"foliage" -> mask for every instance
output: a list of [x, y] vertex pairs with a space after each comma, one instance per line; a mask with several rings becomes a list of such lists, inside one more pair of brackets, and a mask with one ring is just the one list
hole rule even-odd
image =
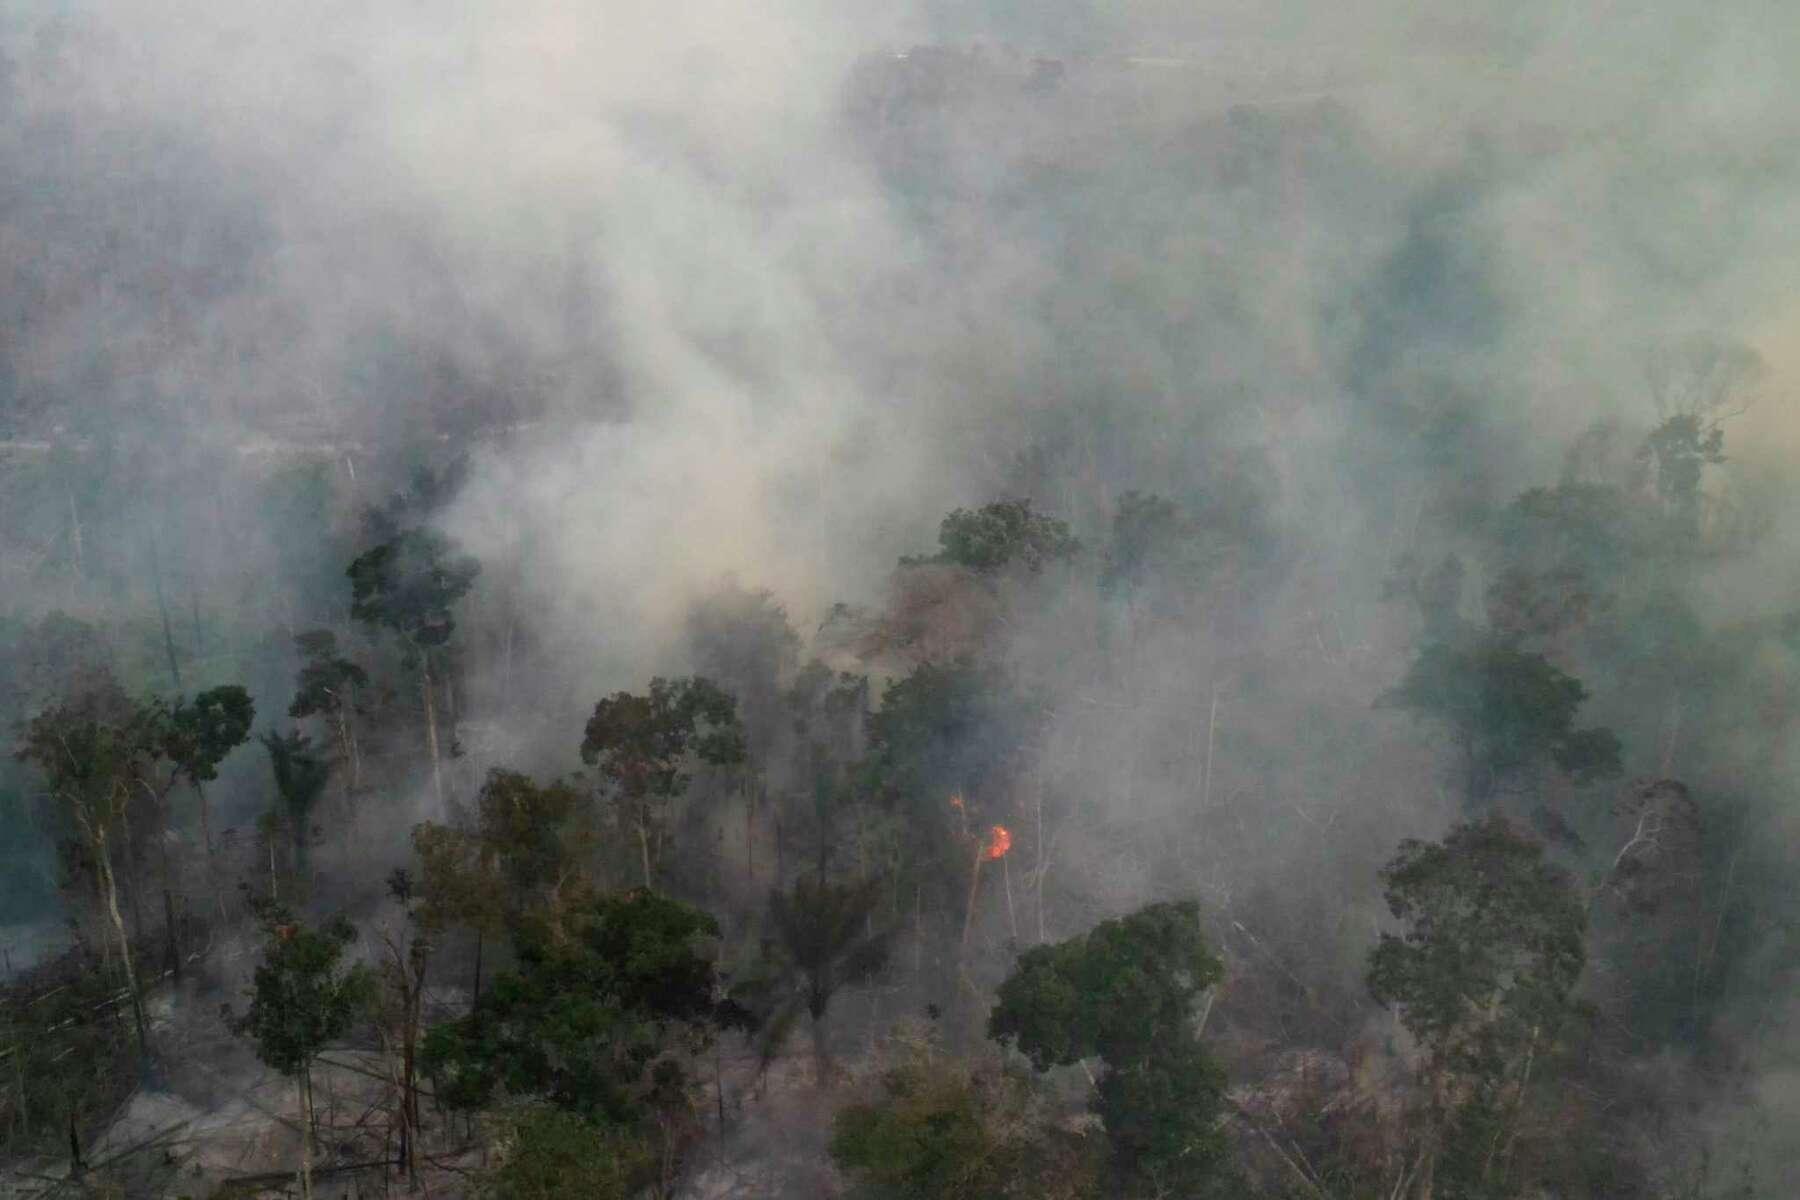
[[1053, 945], [1037, 946], [1025, 951], [1000, 989], [989, 1023], [989, 1036], [1017, 1045], [1039, 1071], [1098, 1056], [1115, 1066], [1141, 1062], [1188, 1033], [1199, 997], [1222, 978], [1222, 965], [1206, 944], [1194, 901], [1152, 904], [1125, 917], [1103, 922], [1086, 933]]
[[880, 708], [870, 717], [871, 767], [875, 787], [892, 797], [939, 806], [951, 792], [979, 795], [994, 785], [1041, 725], [1047, 710], [1041, 699], [1018, 693], [1000, 671], [964, 659], [949, 663], [924, 663], [885, 689]]
[[644, 886], [650, 886], [661, 841], [665, 808], [687, 788], [690, 756], [713, 766], [731, 766], [743, 761], [745, 747], [733, 697], [702, 676], [688, 679], [653, 679], [647, 695], [619, 692], [598, 702], [585, 728], [581, 751], [582, 761], [597, 767], [623, 817], [636, 831], [640, 844]]
[[1107, 1065], [1090, 1107], [1101, 1119], [1111, 1142], [1111, 1160], [1122, 1186], [1133, 1193], [1197, 1195], [1226, 1183], [1229, 1146], [1219, 1129], [1225, 1077], [1201, 1045], [1192, 1025], [1199, 997], [1222, 978], [1223, 967], [1205, 943], [1195, 902], [1153, 904], [1061, 943], [1026, 950], [999, 991], [989, 1022], [989, 1035], [1018, 1047], [1039, 1071], [1098, 1057]]
[[769, 1060], [801, 1010], [807, 1013], [814, 1024], [815, 1049], [821, 1074], [826, 1068], [828, 1058], [821, 1026], [833, 997], [843, 986], [865, 982], [877, 975], [887, 964], [894, 930], [873, 921], [881, 886], [880, 879], [837, 882], [810, 875], [799, 878], [790, 890], [771, 892], [768, 917], [780, 955], [780, 975], [764, 1004], [764, 1063]]
[[1225, 1089], [1224, 1072], [1193, 1036], [1172, 1036], [1151, 1055], [1128, 1065], [1112, 1066], [1099, 1079], [1092, 1108], [1107, 1130], [1114, 1170], [1149, 1195], [1234, 1195], [1229, 1167], [1231, 1147], [1223, 1130], [1222, 1099]]
[[277, 792], [292, 839], [297, 864], [304, 859], [311, 837], [311, 814], [329, 779], [330, 763], [313, 751], [311, 739], [295, 729], [284, 735], [273, 731], [261, 735], [259, 739], [267, 752]]
[[1028, 1082], [985, 1063], [977, 1067], [916, 1051], [883, 1076], [881, 1094], [875, 1101], [848, 1105], [835, 1116], [830, 1150], [833, 1160], [856, 1181], [854, 1195], [861, 1200], [1067, 1200], [1102, 1196], [1096, 1140], [1056, 1128]]
[[254, 704], [246, 689], [237, 685], [225, 685], [199, 693], [189, 702], [178, 702], [169, 715], [163, 751], [189, 780], [197, 784], [217, 779], [217, 766], [230, 752], [247, 741], [254, 721]]
[[1036, 511], [1027, 499], [1003, 499], [974, 510], [956, 509], [944, 518], [939, 529], [939, 553], [926, 558], [902, 559], [903, 564], [939, 562], [960, 566], [981, 575], [993, 574], [1015, 563], [1035, 575], [1050, 563], [1072, 560], [1080, 551], [1080, 542], [1071, 535], [1067, 523]]
[[280, 905], [265, 903], [258, 907], [266, 938], [262, 958], [255, 972], [250, 1007], [234, 1024], [235, 1031], [255, 1042], [259, 1059], [286, 1076], [304, 1076], [312, 1061], [328, 1044], [345, 1036], [374, 995], [374, 977], [365, 966], [343, 964], [344, 952], [356, 938], [355, 928], [342, 916], [314, 930]]
[[504, 1114], [499, 1120], [501, 1132], [497, 1149], [498, 1163], [483, 1173], [475, 1194], [485, 1200], [564, 1200], [573, 1196], [591, 1200], [632, 1200], [657, 1176], [655, 1150], [644, 1138], [629, 1131], [598, 1125], [576, 1114], [548, 1106], [534, 1105]]
[[295, 640], [303, 660], [297, 681], [296, 692], [288, 710], [290, 718], [301, 719], [317, 715], [335, 720], [354, 704], [355, 691], [368, 685], [368, 673], [355, 663], [338, 655], [336, 636], [332, 631], [322, 629], [299, 634]]
[[350, 615], [355, 620], [387, 629], [399, 636], [410, 651], [429, 650], [447, 645], [455, 629], [452, 608], [467, 592], [480, 572], [480, 564], [471, 556], [459, 553], [454, 541], [434, 531], [421, 528], [404, 531], [360, 555], [347, 569], [353, 597]]
[[592, 835], [585, 819], [591, 804], [588, 795], [561, 780], [541, 785], [523, 774], [498, 768], [491, 771], [477, 798], [476, 831], [485, 858], [492, 862], [512, 894], [514, 911], [524, 911], [533, 899], [545, 898], [584, 876]]
[[1407, 840], [1381, 874], [1389, 909], [1404, 926], [1403, 934], [1383, 934], [1369, 961], [1368, 983], [1375, 1000], [1398, 1007], [1402, 1023], [1445, 1066], [1486, 1074], [1497, 1070], [1511, 1051], [1525, 1044], [1534, 1029], [1550, 1029], [1565, 1012], [1568, 998], [1585, 964], [1586, 915], [1566, 873], [1543, 860], [1543, 848], [1497, 817], [1458, 826], [1439, 844]]
[[1165, 581], [1179, 592], [1190, 592], [1201, 585], [1226, 552], [1217, 539], [1173, 502], [1161, 496], [1130, 491], [1121, 496], [1114, 518], [1100, 579], [1103, 588], [1132, 594], [1157, 581]]
[[439, 929], [459, 924], [486, 933], [498, 933], [507, 910], [505, 886], [478, 837], [463, 829], [427, 822], [414, 826], [413, 847], [422, 869], [419, 887], [423, 902], [419, 917], [429, 929]]
[[717, 924], [704, 912], [645, 889], [594, 898], [559, 931], [541, 922], [523, 922], [515, 934], [517, 969], [498, 975], [469, 1018], [432, 1027], [424, 1043], [423, 1064], [445, 1101], [456, 1107], [477, 1107], [501, 1093], [517, 1098], [540, 1098], [565, 1110], [618, 1125], [639, 1123], [661, 1108], [686, 1106], [688, 1058], [708, 1043], [721, 1026], [743, 1023], [742, 1010], [722, 999], [713, 961], [701, 945], [718, 935]]
[[1523, 651], [1496, 641], [1466, 643], [1437, 643], [1424, 648], [1400, 684], [1384, 695], [1380, 701], [1446, 724], [1465, 759], [1470, 802], [1485, 801], [1504, 778], [1534, 766], [1552, 762], [1580, 784], [1617, 775], [1621, 767], [1618, 738], [1606, 729], [1575, 729], [1574, 720], [1588, 693], [1580, 681], [1559, 670], [1541, 654]]
[[736, 698], [748, 749], [760, 757], [766, 756], [774, 744], [781, 720], [781, 682], [790, 675], [800, 642], [782, 606], [768, 591], [750, 591], [733, 584], [725, 584], [695, 604], [686, 621], [686, 636], [696, 668]]

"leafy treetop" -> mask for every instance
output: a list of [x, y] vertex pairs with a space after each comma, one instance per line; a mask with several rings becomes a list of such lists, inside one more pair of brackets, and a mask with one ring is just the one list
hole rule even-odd
[[1011, 976], [1001, 986], [989, 1023], [990, 1037], [1015, 1043], [1039, 1071], [1097, 1056], [1116, 1066], [1144, 1060], [1189, 1029], [1199, 996], [1222, 978], [1222, 965], [1205, 943], [1196, 902], [1153, 904], [1122, 918], [1102, 922], [1087, 933], [1057, 944], [1034, 947], [1022, 954]]
[[1532, 1027], [1548, 1025], [1561, 1011], [1585, 964], [1586, 914], [1566, 873], [1543, 859], [1542, 847], [1496, 817], [1456, 827], [1440, 844], [1408, 840], [1381, 873], [1388, 907], [1405, 928], [1401, 934], [1384, 934], [1369, 960], [1368, 984], [1376, 1001], [1398, 1006], [1402, 1023], [1441, 1059], [1469, 1064], [1500, 1042], [1517, 1040]]
[[956, 509], [942, 520], [939, 532], [940, 551], [934, 556], [902, 559], [903, 566], [937, 562], [960, 566], [979, 574], [992, 574], [1016, 562], [1035, 575], [1049, 563], [1073, 559], [1081, 549], [1079, 541], [1071, 535], [1067, 523], [1036, 511], [1028, 499], [1003, 499], [974, 510]]
[[410, 649], [431, 649], [447, 644], [454, 631], [453, 605], [465, 595], [480, 572], [480, 564], [474, 557], [458, 552], [455, 542], [440, 533], [423, 528], [405, 531], [359, 556], [346, 570], [352, 586], [351, 618], [395, 632]]

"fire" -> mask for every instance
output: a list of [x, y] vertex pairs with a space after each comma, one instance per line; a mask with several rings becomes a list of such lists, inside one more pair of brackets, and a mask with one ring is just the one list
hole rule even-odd
[[985, 858], [990, 861], [1003, 858], [1009, 851], [1012, 843], [1012, 835], [1004, 826], [996, 825], [992, 827], [989, 841], [985, 851]]
[[949, 804], [954, 808], [961, 810], [965, 807], [963, 797], [959, 794], [952, 794], [949, 798]]

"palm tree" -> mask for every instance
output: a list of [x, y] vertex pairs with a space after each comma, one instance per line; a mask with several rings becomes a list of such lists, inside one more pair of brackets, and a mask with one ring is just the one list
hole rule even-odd
[[772, 891], [768, 913], [781, 955], [764, 1025], [762, 1057], [765, 1068], [803, 1010], [810, 1018], [816, 1070], [821, 1084], [831, 1075], [831, 1060], [824, 1022], [833, 996], [844, 985], [864, 982], [876, 975], [887, 961], [893, 930], [876, 924], [872, 916], [879, 896], [880, 879], [828, 881], [821, 876], [810, 876], [797, 881], [789, 892]]

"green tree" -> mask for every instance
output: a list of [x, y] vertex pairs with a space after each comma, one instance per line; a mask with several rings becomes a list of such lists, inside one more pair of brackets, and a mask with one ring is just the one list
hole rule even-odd
[[725, 1013], [715, 969], [704, 944], [717, 936], [717, 922], [700, 910], [642, 889], [592, 899], [561, 937], [542, 922], [526, 921], [515, 931], [516, 969], [498, 974], [474, 1017], [432, 1027], [427, 1040], [426, 1063], [453, 1103], [469, 1108], [486, 1102], [501, 1088], [515, 1097], [539, 1097], [562, 1108], [622, 1124], [638, 1118], [657, 1074], [681, 1070], [681, 1050], [692, 1036], [708, 1037]]
[[1498, 817], [1455, 827], [1440, 844], [1407, 840], [1381, 873], [1387, 904], [1403, 931], [1384, 934], [1369, 958], [1368, 985], [1377, 1002], [1397, 1008], [1401, 1022], [1425, 1050], [1426, 1103], [1414, 1173], [1419, 1196], [1430, 1196], [1433, 1181], [1475, 1196], [1504, 1169], [1505, 1123], [1521, 1107], [1531, 1063], [1570, 1012], [1570, 996], [1586, 962], [1586, 913], [1566, 872], [1544, 861], [1542, 847]]
[[196, 792], [203, 845], [211, 872], [213, 845], [210, 829], [209, 806], [203, 785], [217, 778], [217, 768], [227, 755], [248, 740], [255, 716], [255, 706], [245, 687], [227, 684], [198, 694], [189, 702], [177, 702], [170, 714], [164, 752]]
[[654, 1147], [634, 1131], [597, 1124], [583, 1116], [550, 1106], [532, 1105], [508, 1112], [501, 1120], [495, 1165], [483, 1173], [476, 1193], [485, 1200], [563, 1200], [577, 1196], [587, 1200], [631, 1200], [659, 1179]]
[[433, 666], [435, 657], [449, 644], [455, 629], [453, 610], [480, 574], [480, 563], [471, 556], [459, 553], [455, 542], [440, 533], [423, 528], [404, 531], [361, 555], [346, 570], [352, 586], [351, 618], [395, 634], [410, 665], [418, 666], [435, 794], [441, 806], [444, 800]]
[[301, 720], [316, 716], [322, 719], [331, 730], [348, 771], [347, 788], [352, 795], [360, 785], [360, 756], [351, 715], [357, 711], [357, 693], [368, 685], [368, 676], [361, 666], [338, 655], [336, 637], [333, 631], [322, 629], [299, 634], [294, 641], [302, 657], [302, 665], [296, 681], [296, 691], [288, 711], [291, 718]]
[[704, 912], [645, 889], [592, 898], [557, 931], [542, 921], [522, 921], [514, 933], [517, 969], [499, 974], [473, 1014], [461, 1020], [433, 1026], [425, 1040], [421, 1061], [441, 1097], [455, 1108], [477, 1108], [500, 1096], [540, 1100], [611, 1129], [632, 1131], [655, 1142], [660, 1162], [673, 1163], [694, 1129], [690, 1064], [724, 1026], [747, 1026], [745, 1010], [724, 998], [708, 944], [718, 937], [717, 923]]
[[743, 762], [744, 744], [733, 697], [702, 676], [686, 679], [653, 678], [647, 695], [619, 692], [598, 702], [585, 728], [580, 754], [585, 763], [597, 767], [623, 823], [633, 831], [638, 841], [644, 887], [654, 886], [654, 870], [666, 832], [666, 809], [686, 789], [693, 760], [724, 768]]
[[959, 566], [981, 575], [990, 575], [1016, 563], [1034, 575], [1050, 563], [1071, 561], [1081, 550], [1080, 542], [1072, 536], [1066, 523], [1036, 511], [1027, 499], [1002, 499], [975, 510], [955, 509], [941, 521], [939, 533], [940, 552], [930, 557], [902, 559], [903, 565], [938, 562]]
[[327, 1045], [345, 1036], [374, 993], [374, 979], [366, 967], [343, 963], [344, 950], [357, 938], [353, 925], [341, 917], [317, 929], [309, 928], [289, 911], [270, 901], [257, 906], [266, 933], [262, 960], [255, 970], [250, 1007], [232, 1023], [236, 1032], [254, 1041], [258, 1057], [267, 1065], [294, 1080], [303, 1116], [300, 1172], [303, 1194], [311, 1197], [311, 1144], [315, 1131], [312, 1085], [312, 1065]]
[[857, 1200], [1075, 1200], [1102, 1195], [1099, 1166], [1088, 1139], [1058, 1128], [1048, 1107], [1030, 1081], [987, 1063], [973, 1064], [913, 1048], [881, 1078], [881, 1093], [871, 1101], [849, 1104], [834, 1117], [829, 1149], [834, 1162], [853, 1179]]
[[1111, 1142], [1113, 1168], [1121, 1186], [1133, 1193], [1191, 1195], [1225, 1184], [1228, 1147], [1219, 1128], [1224, 1099], [1224, 1075], [1203, 1049], [1194, 1028], [1197, 1002], [1222, 976], [1222, 966], [1205, 943], [1197, 903], [1187, 902], [1154, 904], [1063, 942], [1026, 950], [998, 992], [988, 1025], [990, 1037], [1018, 1048], [1039, 1072], [1099, 1057], [1106, 1066], [1090, 1108], [1102, 1119]]
[[778, 983], [773, 991], [764, 1029], [764, 1062], [768, 1060], [802, 1011], [809, 1016], [817, 1077], [822, 1083], [829, 1077], [831, 1062], [825, 1021], [832, 998], [842, 987], [870, 980], [886, 966], [894, 930], [873, 920], [882, 885], [879, 879], [838, 882], [808, 875], [798, 879], [791, 890], [771, 892], [768, 914], [780, 954]]
[[1492, 640], [1465, 643], [1436, 643], [1423, 650], [1401, 683], [1378, 701], [1442, 723], [1448, 728], [1463, 760], [1467, 801], [1473, 806], [1489, 801], [1503, 782], [1533, 768], [1552, 763], [1579, 784], [1615, 776], [1621, 771], [1618, 738], [1606, 728], [1576, 728], [1574, 722], [1587, 693], [1581, 682], [1550, 663], [1544, 656]]
[[76, 695], [39, 713], [28, 725], [16, 757], [40, 770], [47, 790], [46, 801], [53, 821], [70, 826], [95, 869], [104, 914], [115, 936], [132, 1005], [141, 1065], [147, 1068], [150, 1054], [149, 1035], [131, 947], [120, 906], [120, 889], [112, 850], [122, 843], [129, 852], [132, 834], [129, 818], [133, 803], [158, 790], [149, 780], [161, 753], [166, 730], [160, 706], [137, 704], [125, 697], [108, 675]]
[[284, 735], [273, 731], [261, 735], [259, 739], [268, 754], [278, 799], [282, 806], [282, 819], [289, 829], [295, 872], [303, 876], [306, 871], [311, 834], [312, 811], [329, 778], [329, 763], [313, 751], [311, 739], [296, 729]]
[[520, 773], [495, 768], [478, 795], [475, 813], [462, 824], [421, 823], [413, 829], [413, 845], [422, 870], [420, 920], [434, 934], [458, 925], [475, 934], [471, 1010], [478, 1010], [482, 989], [482, 966], [486, 940], [525, 920], [539, 920], [559, 929], [564, 916], [590, 898], [593, 882], [588, 868], [596, 841], [587, 793], [560, 781], [543, 786]]

